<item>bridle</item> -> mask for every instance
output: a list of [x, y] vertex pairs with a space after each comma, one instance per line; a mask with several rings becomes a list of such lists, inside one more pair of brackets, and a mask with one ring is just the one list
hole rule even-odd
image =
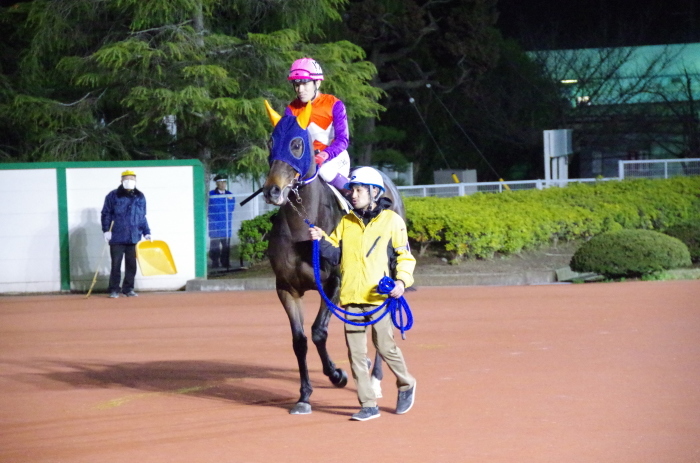
[[317, 165], [314, 173], [309, 177], [304, 179], [300, 179], [300, 174], [296, 173], [295, 177], [287, 186], [290, 190], [290, 194], [293, 192], [296, 198], [296, 202], [302, 210], [303, 214], [296, 206], [289, 196], [289, 193], [287, 196], [287, 202], [303, 220], [307, 220], [308, 214], [303, 204], [299, 189], [313, 182], [318, 177], [320, 168]]

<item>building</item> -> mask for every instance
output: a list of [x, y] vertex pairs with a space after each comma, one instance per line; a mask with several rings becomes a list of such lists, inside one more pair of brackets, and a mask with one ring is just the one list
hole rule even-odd
[[573, 128], [574, 162], [578, 162], [579, 176], [583, 178], [600, 176], [609, 177], [617, 175], [617, 160], [666, 159], [671, 158], [700, 157], [700, 43], [631, 47], [535, 51], [527, 53], [540, 64], [547, 74], [558, 82], [563, 95], [571, 104], [561, 128]]

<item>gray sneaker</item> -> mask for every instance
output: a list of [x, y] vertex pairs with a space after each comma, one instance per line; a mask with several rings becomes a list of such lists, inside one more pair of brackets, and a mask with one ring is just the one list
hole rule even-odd
[[374, 407], [362, 407], [360, 411], [352, 415], [351, 420], [364, 421], [380, 417], [378, 405]]
[[119, 293], [115, 291], [114, 291], [110, 293], [109, 298], [117, 298], [119, 297]]
[[130, 297], [138, 297], [138, 294], [132, 290], [126, 293], [125, 292], [125, 296]]
[[396, 414], [403, 414], [409, 411], [412, 407], [414, 403], [415, 397], [416, 383], [413, 387], [405, 391], [399, 391], [398, 396], [396, 410]]

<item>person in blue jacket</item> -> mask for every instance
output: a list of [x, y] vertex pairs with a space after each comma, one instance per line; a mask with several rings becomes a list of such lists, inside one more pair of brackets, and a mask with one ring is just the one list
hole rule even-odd
[[[106, 196], [101, 214], [101, 224], [106, 242], [110, 244], [111, 268], [109, 286], [110, 298], [118, 298], [120, 291], [128, 297], [134, 297], [139, 295], [134, 291], [134, 283], [136, 271], [136, 245], [143, 237], [152, 241], [150, 229], [146, 217], [146, 199], [143, 193], [136, 188], [136, 174], [130, 170], [122, 172], [121, 185]], [[125, 261], [125, 274], [123, 282], [120, 287], [122, 259]]]
[[222, 174], [215, 176], [216, 188], [210, 191], [210, 195], [208, 207], [208, 220], [209, 226], [210, 248], [209, 255], [212, 262], [212, 267], [221, 267], [230, 268], [230, 240], [232, 232], [232, 214], [235, 208], [235, 198], [227, 188], [227, 176]]

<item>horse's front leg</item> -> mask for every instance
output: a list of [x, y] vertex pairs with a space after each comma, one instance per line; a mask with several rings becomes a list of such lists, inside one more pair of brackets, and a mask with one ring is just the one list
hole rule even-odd
[[292, 414], [307, 414], [311, 413], [310, 397], [313, 390], [310, 381], [306, 359], [308, 348], [307, 338], [304, 332], [303, 302], [300, 295], [294, 295], [287, 290], [277, 289], [278, 296], [283, 305], [288, 316], [292, 333], [293, 349], [297, 359], [301, 385], [300, 390], [300, 397], [298, 401], [289, 413]]
[[[346, 372], [339, 368], [336, 368], [334, 363], [331, 359], [326, 346], [328, 334], [328, 327], [331, 316], [331, 313], [326, 306], [325, 302], [322, 300], [318, 314], [312, 326], [312, 339], [317, 349], [322, 362], [324, 375], [328, 376], [333, 385], [340, 388], [347, 386], [348, 377]], [[330, 291], [332, 295], [337, 292], [337, 284], [326, 284], [326, 291]], [[333, 296], [332, 300], [337, 299]]]

